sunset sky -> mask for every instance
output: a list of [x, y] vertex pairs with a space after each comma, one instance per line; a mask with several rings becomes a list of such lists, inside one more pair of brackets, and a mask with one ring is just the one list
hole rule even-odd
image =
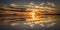
[[[56, 24], [53, 26], [54, 27], [46, 28], [50, 30], [52, 29], [53, 30], [54, 29], [55, 30], [55, 29], [57, 30], [57, 29], [60, 29], [60, 16], [57, 16], [57, 14], [60, 14], [60, 0], [0, 0], [0, 6], [2, 6], [3, 7], [5, 4], [7, 7], [12, 6], [15, 7], [15, 6], [18, 6], [18, 7], [24, 7], [25, 6], [25, 7], [30, 4], [29, 3], [34, 3], [34, 5], [37, 5], [32, 8], [36, 7], [36, 8], [38, 8], [38, 5], [40, 7], [39, 5], [41, 5], [44, 4], [44, 7], [45, 7], [45, 4], [47, 6], [47, 5], [51, 5], [54, 6], [53, 8], [54, 8], [54, 12], [56, 12], [56, 15], [55, 14], [54, 15], [52, 15], [51, 16], [49, 15], [49, 16], [43, 15], [42, 17], [41, 15], [38, 15], [41, 16], [42, 18], [39, 18], [43, 20], [48, 20], [49, 17], [49, 20], [54, 20], [54, 22], [56, 22]], [[26, 27], [27, 29], [32, 28], [30, 26], [26, 25], [25, 21], [22, 22], [22, 21], [19, 21], [17, 22], [17, 21], [14, 22], [14, 23], [13, 23], [12, 24], [10, 23], [10, 24], [7, 23], [4, 25], [3, 22], [2, 23], [3, 25], [2, 26], [0, 25], [0, 30], [3, 29], [4, 30], [4, 29], [8, 29], [8, 30], [17, 30], [18, 29], [18, 30], [21, 30], [22, 29], [23, 30], [23, 28], [25, 29]], [[0, 15], [1, 17], [0, 17], [0, 20], [2, 19], [3, 20], [5, 19], [3, 18], [5, 16], [6, 19], [8, 19], [8, 17], [10, 17], [10, 15], [6, 15], [6, 16], [3, 14]], [[36, 29], [39, 29], [41, 26], [38, 26], [36, 23], [33, 29], [37, 28]], [[15, 16], [19, 16], [19, 18], [21, 17], [19, 15], [21, 15], [21, 14], [19, 14], [19, 12], [17, 11], [16, 14], [18, 14], [18, 15]], [[33, 13], [32, 13], [32, 18], [34, 16], [34, 11], [32, 11]], [[0, 12], [2, 12], [2, 11], [4, 12], [3, 10], [0, 9], [1, 11]], [[8, 13], [9, 14], [10, 12], [7, 11], [6, 13]], [[42, 27], [41, 29], [44, 29], [45, 27]], [[34, 25], [33, 22], [31, 26]], [[40, 21], [38, 22], [37, 20], [38, 24], [39, 24]], [[48, 17], [46, 19], [43, 18]], [[18, 26], [14, 26], [14, 24]], [[29, 23], [31, 23], [29, 22], [28, 24], [30, 25]], [[12, 11], [11, 13], [14, 12]], [[28, 13], [26, 15], [30, 13]], [[22, 14], [23, 16], [24, 14]], [[8, 9], [8, 8], [5, 8]], [[23, 12], [26, 13], [26, 12]], [[13, 19], [16, 20], [16, 19]], [[25, 25], [24, 25], [25, 22]], [[55, 21], [55, 20], [57, 20]], [[50, 7], [50, 6], [49, 6]], [[18, 13], [17, 13], [18, 12]], [[13, 17], [13, 16], [12, 16]], [[22, 16], [21, 16], [22, 17]], [[7, 18], [6, 17], [7, 17]], [[14, 17], [15, 18], [15, 17]], [[34, 19], [34, 18], [33, 18]], [[36, 18], [35, 18], [36, 19]], [[13, 22], [13, 21], [12, 21]], [[53, 22], [53, 21], [52, 21]], [[43, 23], [44, 23], [44, 22]], [[46, 25], [47, 26], [47, 25]], [[29, 28], [28, 28], [29, 27]]]
[[34, 3], [39, 4], [43, 2], [45, 3], [46, 2], [50, 2], [54, 3], [58, 5], [60, 4], [60, 0], [0, 0], [0, 4], [10, 4], [15, 3], [20, 5], [24, 5], [29, 3], [33, 1]]
[[60, 0], [0, 0], [0, 5], [5, 5], [16, 4], [22, 7], [24, 6], [22, 5], [26, 5], [30, 3], [31, 2], [32, 2], [38, 5], [42, 3], [50, 2], [55, 4], [56, 5], [55, 9], [56, 8], [58, 12], [58, 14], [60, 14], [59, 10], [60, 12]]

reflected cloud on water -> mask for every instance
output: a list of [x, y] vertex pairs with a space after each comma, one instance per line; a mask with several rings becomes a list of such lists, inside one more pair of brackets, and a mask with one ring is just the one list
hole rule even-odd
[[[4, 25], [9, 25], [13, 27], [26, 27], [35, 28], [36, 26], [36, 29], [38, 25], [41, 29], [43, 27], [47, 28], [53, 26], [55, 26], [53, 25], [57, 22], [55, 22], [56, 18], [54, 15], [40, 15], [38, 19], [35, 20], [31, 19], [26, 19], [26, 21], [14, 20], [10, 20], [6, 21], [8, 20], [3, 21], [4, 23]], [[31, 21], [28, 21], [29, 20]]]

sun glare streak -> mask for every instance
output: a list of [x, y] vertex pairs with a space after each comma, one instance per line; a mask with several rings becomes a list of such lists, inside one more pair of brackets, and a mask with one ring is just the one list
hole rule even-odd
[[35, 20], [35, 14], [33, 10], [32, 13], [32, 20]]

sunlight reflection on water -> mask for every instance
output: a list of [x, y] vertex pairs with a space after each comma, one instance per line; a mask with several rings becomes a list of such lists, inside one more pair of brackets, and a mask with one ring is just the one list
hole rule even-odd
[[27, 22], [25, 23], [23, 23], [32, 27], [37, 24], [41, 26], [42, 27], [49, 27], [54, 25], [55, 23], [55, 19], [56, 21], [55, 16], [49, 15], [41, 15], [39, 16], [40, 18], [36, 20], [25, 21]]

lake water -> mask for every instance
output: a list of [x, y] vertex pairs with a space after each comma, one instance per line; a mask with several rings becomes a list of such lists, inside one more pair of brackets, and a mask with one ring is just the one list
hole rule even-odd
[[[24, 19], [23, 20], [17, 20], [18, 19], [8, 20], [8, 21], [5, 20], [4, 19], [3, 17], [0, 17], [0, 30], [59, 30], [60, 29], [60, 15], [40, 15], [40, 20], [37, 20], [37, 21], [27, 21]], [[54, 20], [50, 22], [50, 21], [46, 21], [46, 20]], [[53, 23], [53, 25], [49, 26], [51, 24]], [[43, 20], [44, 22], [42, 22]], [[41, 24], [43, 24], [41, 25]], [[2, 15], [1, 15], [2, 16]], [[6, 16], [5, 16], [6, 17]], [[45, 21], [44, 20], [45, 20]], [[46, 21], [46, 22], [45, 21]], [[36, 23], [37, 22], [37, 23]], [[44, 24], [44, 25], [43, 25]]]

